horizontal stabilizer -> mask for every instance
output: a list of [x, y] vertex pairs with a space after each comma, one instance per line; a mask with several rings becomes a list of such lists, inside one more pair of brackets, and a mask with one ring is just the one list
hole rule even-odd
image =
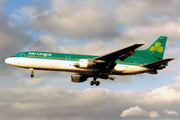
[[169, 58], [167, 59], [166, 59], [155, 62], [142, 66], [142, 67], [149, 68], [154, 68], [159, 69], [164, 68], [167, 63], [172, 60], [174, 60], [174, 58]]

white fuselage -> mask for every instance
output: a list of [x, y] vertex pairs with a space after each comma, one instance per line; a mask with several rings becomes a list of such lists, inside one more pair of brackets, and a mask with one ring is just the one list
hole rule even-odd
[[[98, 69], [90, 68], [80, 68], [73, 66], [78, 62], [76, 61], [61, 60], [51, 59], [41, 59], [33, 58], [17, 57], [13, 57], [11, 58], [7, 58], [5, 61], [5, 63], [18, 67], [26, 68], [31, 69], [29, 68], [40, 70], [50, 70], [59, 71], [74, 72], [87, 74], [92, 73], [94, 73], [99, 71]], [[149, 71], [149, 69], [142, 67], [138, 66], [128, 65], [117, 64], [114, 68], [109, 74], [113, 75], [122, 75], [137, 74]]]

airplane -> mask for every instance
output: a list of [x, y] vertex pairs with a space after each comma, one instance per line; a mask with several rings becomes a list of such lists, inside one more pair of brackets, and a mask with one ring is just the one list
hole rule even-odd
[[167, 38], [166, 36], [160, 36], [148, 49], [142, 50], [135, 50], [145, 44], [135, 44], [125, 48], [116, 51], [102, 56], [85, 55], [75, 54], [57, 53], [47, 52], [33, 51], [21, 52], [14, 54], [8, 58], [5, 59], [5, 63], [14, 66], [29, 69], [31, 72], [31, 77], [34, 77], [34, 70], [42, 70], [57, 71], [72, 72], [76, 74], [71, 75], [71, 81], [73, 82], [80, 83], [85, 81], [89, 78], [93, 78], [89, 85], [94, 85], [99, 86], [100, 82], [96, 80], [99, 78], [104, 79], [114, 80], [115, 78], [110, 75], [134, 75], [144, 73], [154, 74], [158, 74], [157, 70], [161, 70], [166, 68], [168, 62], [174, 59], [174, 58], [163, 59]]

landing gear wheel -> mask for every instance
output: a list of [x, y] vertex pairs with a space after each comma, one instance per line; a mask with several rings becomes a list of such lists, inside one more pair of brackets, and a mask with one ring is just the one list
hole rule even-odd
[[93, 81], [91, 81], [90, 84], [92, 86], [96, 83]]
[[33, 74], [30, 75], [32, 79], [34, 76], [34, 74]]
[[95, 86], [98, 86], [100, 85], [100, 82], [98, 81], [97, 80], [95, 84], [97, 85]]

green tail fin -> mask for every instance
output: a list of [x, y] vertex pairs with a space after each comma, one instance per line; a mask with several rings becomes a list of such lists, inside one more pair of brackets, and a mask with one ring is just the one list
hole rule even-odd
[[165, 36], [160, 36], [148, 49], [142, 50], [135, 50], [135, 52], [132, 56], [125, 59], [124, 62], [130, 63], [130, 62], [134, 64], [140, 65], [153, 63], [158, 61], [163, 60], [164, 53], [166, 45], [167, 37]]
[[134, 56], [135, 59], [135, 55], [136, 56], [140, 57], [138, 59], [138, 61], [140, 64], [145, 63], [147, 64], [155, 62], [163, 59], [165, 49], [166, 45], [167, 37], [165, 36], [160, 36], [148, 49], [142, 50], [136, 50], [134, 55], [132, 57]]
[[160, 36], [149, 48], [145, 50], [149, 55], [158, 59], [158, 60], [162, 60], [163, 58], [165, 49], [167, 38], [166, 36]]

